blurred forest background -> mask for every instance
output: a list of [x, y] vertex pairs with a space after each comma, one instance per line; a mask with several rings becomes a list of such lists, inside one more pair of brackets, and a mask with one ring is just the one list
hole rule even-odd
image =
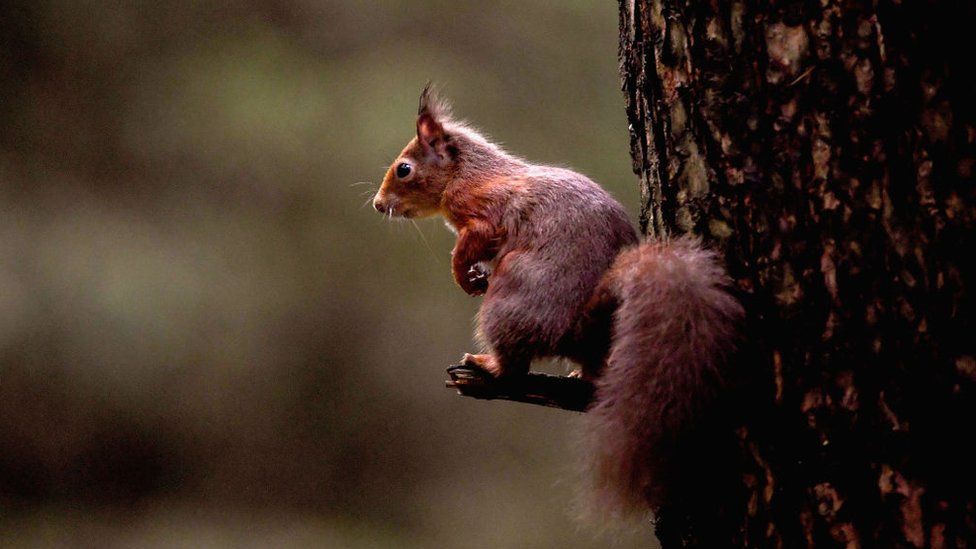
[[[635, 213], [638, 199], [617, 72], [617, 6], [599, 1], [524, 2], [250, 0], [176, 1], [0, 0], [0, 542], [4, 545], [158, 545], [382, 547], [602, 547], [609, 540], [575, 522], [572, 509], [577, 415], [528, 406], [461, 399], [443, 387], [445, 367], [474, 347], [470, 329], [478, 303], [453, 285], [448, 265], [453, 238], [438, 220], [387, 222], [367, 202], [383, 172], [412, 134], [418, 94], [427, 79], [438, 83], [460, 115], [530, 160], [571, 166], [600, 181]], [[615, 546], [648, 545], [650, 529], [616, 541]]]

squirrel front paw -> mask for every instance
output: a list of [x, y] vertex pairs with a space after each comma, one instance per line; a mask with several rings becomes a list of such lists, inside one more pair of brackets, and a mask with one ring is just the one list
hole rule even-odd
[[482, 295], [487, 291], [490, 272], [479, 263], [470, 266], [466, 272], [460, 276], [456, 276], [457, 281], [464, 291], [470, 295], [475, 296]]

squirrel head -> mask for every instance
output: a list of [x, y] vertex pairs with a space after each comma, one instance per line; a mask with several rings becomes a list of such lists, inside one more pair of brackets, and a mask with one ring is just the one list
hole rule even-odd
[[444, 192], [448, 185], [457, 175], [457, 167], [459, 138], [451, 129], [449, 105], [434, 94], [429, 83], [421, 94], [416, 125], [416, 135], [407, 145], [388, 169], [383, 182], [373, 201], [374, 208], [381, 213], [408, 218], [429, 216], [440, 212]]

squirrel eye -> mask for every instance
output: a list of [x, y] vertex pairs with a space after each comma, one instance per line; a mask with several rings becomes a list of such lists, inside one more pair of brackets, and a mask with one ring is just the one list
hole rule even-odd
[[397, 177], [402, 179], [410, 175], [412, 168], [411, 164], [405, 163], [400, 163], [396, 169], [396, 173]]

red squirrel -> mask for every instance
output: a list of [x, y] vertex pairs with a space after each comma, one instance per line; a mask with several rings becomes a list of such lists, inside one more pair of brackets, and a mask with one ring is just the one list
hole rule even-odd
[[464, 355], [462, 362], [497, 377], [526, 375], [534, 358], [563, 357], [579, 363], [581, 376], [595, 384], [595, 399], [586, 415], [588, 444], [585, 457], [594, 508], [620, 517], [657, 509], [667, 498], [669, 459], [682, 434], [694, 423], [719, 386], [722, 371], [733, 349], [742, 308], [728, 292], [729, 280], [717, 256], [689, 238], [640, 242], [624, 208], [606, 191], [587, 177], [567, 169], [535, 165], [510, 154], [452, 116], [446, 103], [431, 93], [429, 84], [421, 94], [415, 136], [392, 163], [372, 204], [381, 214], [409, 218], [442, 215], [458, 236], [452, 254], [453, 279], [467, 294], [484, 296], [477, 318], [478, 337], [488, 352]]

